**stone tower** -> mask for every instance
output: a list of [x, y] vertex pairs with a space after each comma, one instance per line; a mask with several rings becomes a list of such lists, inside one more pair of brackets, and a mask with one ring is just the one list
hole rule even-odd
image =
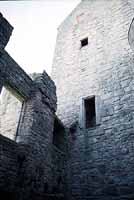
[[134, 0], [83, 0], [63, 22], [58, 29], [57, 41], [53, 63], [52, 76], [57, 86], [58, 106], [57, 115], [70, 130], [69, 141], [68, 176], [68, 186], [70, 197], [69, 199], [86, 200], [86, 199], [101, 200], [133, 199], [134, 195], [134, 90], [134, 57], [132, 49], [133, 45], [133, 34]]

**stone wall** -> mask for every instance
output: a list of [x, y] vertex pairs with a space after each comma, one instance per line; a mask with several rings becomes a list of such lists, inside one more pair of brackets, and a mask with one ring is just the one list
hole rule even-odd
[[[5, 88], [3, 88], [0, 98], [0, 133], [6, 137], [11, 138], [9, 139], [15, 140], [16, 138], [16, 133], [19, 121], [20, 116], [21, 114], [22, 102], [17, 99], [12, 93]], [[33, 73], [29, 75], [32, 79], [33, 80], [40, 74], [38, 73]]]
[[[56, 88], [54, 83], [45, 71], [37, 76], [34, 81], [26, 73], [13, 59], [4, 49], [6, 42], [2, 43], [6, 37], [8, 41], [11, 34], [12, 26], [0, 15], [0, 33], [2, 30], [2, 35], [0, 39], [0, 45], [2, 45], [0, 56], [0, 85], [5, 87], [22, 103], [22, 107], [16, 134], [16, 142], [2, 136], [0, 136], [0, 162], [2, 163], [0, 167], [0, 196], [4, 195], [4, 199], [25, 200], [31, 199], [35, 200], [50, 199], [63, 199], [65, 189], [63, 184], [65, 179], [65, 174], [66, 150], [64, 153], [54, 148], [53, 139], [54, 123], [55, 119], [56, 105], [57, 98], [56, 97]], [[64, 127], [62, 129], [63, 138], [66, 133]], [[5, 130], [7, 135], [9, 135], [9, 130]], [[6, 25], [1, 25], [6, 21]], [[13, 109], [10, 105], [9, 109]], [[65, 139], [61, 140], [65, 142]]]
[[[132, 0], [113, 0], [109, 1], [105, 0], [86, 0], [81, 2], [78, 6], [61, 25], [58, 30], [57, 43], [54, 57], [52, 75], [57, 87], [58, 105], [57, 116], [69, 127], [76, 123], [75, 130], [70, 135], [69, 149], [68, 170], [70, 177], [68, 180], [70, 199], [75, 199], [79, 200], [92, 199], [103, 200], [112, 199], [132, 199], [134, 195], [133, 189], [134, 185], [134, 171], [133, 169], [134, 163], [134, 95], [133, 91], [134, 85], [134, 68], [133, 53], [129, 45], [128, 38], [128, 33], [130, 25], [134, 16], [134, 4]], [[96, 126], [88, 129], [81, 127], [81, 120], [80, 115], [82, 98], [91, 96], [95, 96], [96, 102]], [[88, 37], [88, 45], [81, 48], [81, 40]]]
[[9, 40], [13, 30], [13, 28], [9, 23], [3, 16], [0, 12], [0, 49], [3, 49], [7, 44]]
[[[11, 198], [11, 194], [12, 196], [15, 192], [15, 191], [17, 192], [16, 188], [18, 175], [18, 166], [19, 166], [17, 162], [18, 161], [17, 158], [19, 154], [18, 150], [17, 145], [14, 141], [12, 141], [5, 137], [0, 135], [0, 171], [0, 195], [2, 191], [5, 196], [5, 194], [9, 197], [7, 198]], [[3, 197], [3, 199], [7, 199], [5, 198]]]
[[21, 109], [22, 103], [15, 97], [9, 92], [5, 89], [4, 89], [1, 96], [0, 103], [0, 131], [1, 135], [3, 135], [13, 140], [15, 140], [17, 127], [18, 125]]

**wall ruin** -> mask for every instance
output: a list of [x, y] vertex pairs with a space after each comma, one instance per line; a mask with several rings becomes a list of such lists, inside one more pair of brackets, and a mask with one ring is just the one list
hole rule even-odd
[[[56, 97], [56, 88], [54, 83], [46, 73], [45, 71], [37, 76], [33, 81], [25, 72], [13, 59], [6, 51], [5, 47], [9, 39], [13, 29], [4, 17], [0, 13], [0, 85], [5, 87], [9, 91], [22, 103], [22, 107], [16, 134], [14, 142], [0, 134], [0, 178], [0, 196], [4, 195], [4, 199], [24, 200], [33, 199], [37, 200], [46, 199], [63, 199], [64, 191], [65, 172], [66, 151], [64, 153], [54, 146], [53, 141], [53, 135], [55, 116], [57, 98]], [[61, 124], [63, 130], [62, 135], [66, 134], [65, 127]], [[64, 141], [66, 145], [65, 139]]]

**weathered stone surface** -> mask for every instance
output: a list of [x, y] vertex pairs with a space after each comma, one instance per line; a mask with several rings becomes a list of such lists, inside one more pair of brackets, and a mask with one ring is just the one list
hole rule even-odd
[[0, 83], [6, 87], [9, 91], [21, 101], [23, 101], [30, 97], [33, 87], [33, 82], [32, 80], [26, 73], [13, 59], [4, 49], [1, 53], [0, 58], [0, 72], [1, 76], [0, 79]]
[[[21, 102], [14, 96], [5, 88], [4, 87], [0, 98], [0, 134], [13, 140], [17, 139], [16, 138], [16, 133], [19, 121], [20, 113], [21, 115], [22, 102]], [[34, 74], [30, 74], [30, 76], [32, 79], [33, 80], [40, 74], [36, 73], [32, 73]]]
[[[17, 102], [18, 106], [22, 101], [22, 107], [16, 134], [15, 137], [15, 142], [8, 139], [1, 135], [0, 138], [0, 163], [2, 163], [0, 166], [0, 196], [4, 195], [5, 199], [27, 200], [32, 199], [38, 200], [49, 199], [63, 199], [63, 193], [65, 190], [65, 176], [66, 148], [64, 152], [60, 149], [56, 148], [53, 142], [53, 135], [55, 118], [56, 104], [57, 99], [56, 96], [56, 88], [54, 83], [46, 73], [38, 74], [33, 81], [8, 54], [4, 49], [1, 49], [0, 60], [0, 85], [6, 87], [20, 102]], [[7, 96], [2, 107], [2, 117], [1, 121], [2, 123], [1, 130], [5, 130], [3, 134], [10, 136], [9, 126], [13, 130], [16, 126], [14, 120], [14, 124], [8, 124], [7, 129], [3, 129], [4, 117], [9, 118], [11, 117], [11, 112], [13, 115], [13, 110], [16, 109], [16, 102], [13, 100], [9, 98], [9, 94], [5, 92]], [[62, 145], [66, 146], [65, 130], [63, 126], [61, 137]], [[56, 131], [55, 136], [59, 133]], [[3, 106], [7, 105], [7, 109]], [[6, 38], [6, 32], [4, 32]], [[14, 107], [12, 106], [14, 102]], [[5, 116], [3, 115], [5, 111]]]
[[19, 120], [19, 118], [21, 110], [22, 103], [9, 92], [6, 90], [5, 89], [2, 93], [2, 95], [0, 101], [0, 134], [5, 136], [13, 140], [15, 140], [16, 132]]
[[[17, 193], [16, 185], [18, 177], [18, 172], [19, 174], [18, 168], [18, 164], [17, 160], [18, 154], [18, 149], [17, 144], [13, 141], [0, 135], [0, 171], [0, 193], [1, 195], [5, 193], [6, 195], [6, 197], [2, 196], [0, 196], [4, 199], [6, 199], [7, 196], [9, 197], [7, 198], [16, 199], [11, 197], [15, 196], [14, 195], [12, 195]], [[11, 195], [8, 196], [8, 194], [9, 194]]]
[[[133, 149], [134, 129], [134, 95], [133, 91], [134, 75], [134, 70], [133, 53], [128, 41], [128, 34], [131, 23], [133, 19], [134, 8], [134, 4], [133, 0], [113, 0], [109, 1], [105, 0], [83, 0], [77, 7], [64, 21], [58, 29], [57, 43], [54, 56], [52, 76], [57, 88], [58, 107], [57, 114], [64, 124], [70, 128], [73, 124], [77, 124], [76, 131], [70, 134], [68, 168], [68, 173], [70, 177], [68, 183], [70, 195], [70, 199], [84, 200], [89, 199], [95, 200], [126, 199], [132, 199], [134, 195], [133, 189], [134, 175], [134, 153]], [[89, 97], [95, 95], [96, 103], [96, 112], [97, 122], [94, 128], [85, 129], [78, 124], [81, 110], [81, 98]], [[81, 48], [81, 40], [88, 37], [88, 45]]]
[[3, 49], [7, 44], [9, 40], [12, 33], [13, 28], [9, 23], [3, 16], [0, 12], [0, 49]]
[[[0, 163], [3, 163], [0, 167], [0, 195], [4, 193], [15, 195], [16, 200], [43, 199], [58, 199], [85, 200], [120, 200], [133, 199], [134, 195], [134, 141], [134, 110], [133, 106], [134, 102], [133, 87], [134, 80], [133, 53], [129, 45], [128, 38], [129, 28], [133, 18], [134, 8], [134, 4], [132, 0], [113, 0], [109, 1], [105, 0], [83, 0], [67, 19], [62, 23], [59, 29], [52, 73], [57, 87], [58, 101], [57, 106], [56, 88], [54, 83], [48, 75], [44, 72], [32, 80], [7, 53], [4, 49], [1, 50], [0, 61], [0, 85], [5, 86], [20, 100], [23, 102], [19, 124], [16, 135], [16, 143], [0, 135]], [[91, 128], [85, 128], [85, 126], [81, 126], [82, 116], [82, 98], [95, 96], [96, 116], [96, 125]], [[81, 47], [81, 40], [88, 37], [88, 46]], [[65, 129], [59, 118], [60, 118], [69, 129]], [[9, 174], [9, 186], [7, 183], [6, 178]], [[54, 115], [58, 104], [57, 114], [58, 118]]]

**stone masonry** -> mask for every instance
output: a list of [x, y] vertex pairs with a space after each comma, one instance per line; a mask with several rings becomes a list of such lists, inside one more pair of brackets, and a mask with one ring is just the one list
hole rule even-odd
[[[6, 137], [11, 138], [9, 139], [15, 140], [16, 134], [17, 129], [19, 121], [19, 116], [20, 118], [21, 112], [22, 102], [20, 101], [7, 90], [8, 89], [3, 88], [2, 93], [0, 99], [0, 133]], [[38, 73], [34, 73], [29, 75], [33, 80], [39, 75]]]
[[2, 94], [0, 104], [0, 133], [6, 137], [11, 138], [9, 139], [15, 140], [16, 133], [18, 124], [19, 122], [19, 118], [21, 110], [22, 103], [9, 92], [5, 89]]
[[[6, 51], [5, 47], [12, 33], [13, 28], [4, 17], [0, 13], [0, 84], [1, 88], [4, 87], [21, 102], [22, 106], [18, 123], [16, 134], [14, 138], [14, 141], [0, 134], [0, 195], [3, 199], [24, 200], [62, 199], [64, 198], [66, 182], [66, 175], [65, 171], [66, 159], [66, 132], [64, 126], [56, 116], [55, 113], [57, 105], [56, 104], [56, 88], [54, 83], [46, 73], [45, 70], [42, 74], [38, 74], [34, 81], [24, 71], [13, 59]], [[6, 129], [4, 135], [8, 135], [10, 131]], [[9, 125], [7, 128], [16, 128]], [[64, 145], [64, 149], [60, 147]], [[12, 107], [13, 110], [16, 107]]]
[[[69, 145], [68, 172], [68, 193], [71, 200], [119, 200], [123, 200], [134, 199], [134, 55], [131, 47], [134, 47], [134, 26], [132, 23], [134, 15], [134, 0], [83, 0], [63, 22], [59, 27], [53, 63], [52, 76], [57, 88], [58, 105], [57, 115], [68, 128], [70, 128]], [[85, 98], [89, 98], [94, 96], [95, 100], [95, 106], [96, 124], [90, 128], [86, 128], [84, 125], [85, 114], [83, 104]], [[82, 47], [82, 40], [88, 38], [88, 44]]]
[[[70, 200], [134, 200], [134, 96], [133, 92], [134, 82], [134, 15], [134, 0], [83, 0], [63, 22], [58, 29], [57, 43], [54, 56], [52, 74], [55, 84], [48, 75], [44, 72], [40, 74], [33, 80], [24, 72], [5, 50], [5, 47], [12, 33], [13, 28], [1, 14], [0, 17], [0, 91], [3, 86], [11, 93], [15, 96], [22, 105], [16, 133], [14, 136], [14, 141], [8, 138], [3, 135], [7, 132], [6, 136], [9, 135], [9, 130], [4, 129], [3, 133], [0, 137], [0, 195], [17, 200], [63, 199]], [[56, 96], [56, 86], [57, 88], [57, 99]], [[57, 114], [55, 114], [57, 106]]]

